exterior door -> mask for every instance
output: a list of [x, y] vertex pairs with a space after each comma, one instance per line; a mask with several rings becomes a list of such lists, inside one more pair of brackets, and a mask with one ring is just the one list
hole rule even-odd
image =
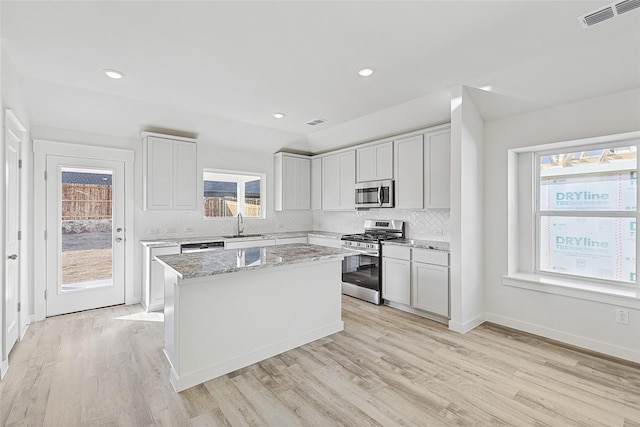
[[48, 155], [46, 160], [47, 224], [46, 231], [47, 261], [46, 315], [49, 316], [125, 303], [125, 284], [124, 205], [124, 162], [108, 160]]
[[19, 311], [18, 306], [20, 299], [19, 291], [20, 287], [20, 262], [19, 255], [20, 251], [19, 230], [20, 206], [20, 174], [19, 163], [21, 136], [24, 129], [11, 114], [7, 113], [5, 164], [6, 178], [5, 196], [6, 200], [6, 231], [6, 253], [5, 276], [4, 313], [5, 341], [3, 347], [3, 356], [7, 357], [19, 336]]

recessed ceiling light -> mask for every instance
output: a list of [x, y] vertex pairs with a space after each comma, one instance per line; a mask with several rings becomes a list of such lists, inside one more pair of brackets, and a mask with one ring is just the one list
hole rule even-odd
[[357, 71], [357, 72], [359, 76], [364, 77], [368, 77], [374, 74], [374, 69], [370, 68], [362, 68]]
[[273, 116], [274, 118], [279, 119], [284, 118], [285, 116], [285, 114], [281, 113], [274, 113]]
[[123, 73], [116, 70], [110, 69], [106, 69], [102, 71], [109, 77], [113, 79], [120, 79], [124, 77], [124, 75]]

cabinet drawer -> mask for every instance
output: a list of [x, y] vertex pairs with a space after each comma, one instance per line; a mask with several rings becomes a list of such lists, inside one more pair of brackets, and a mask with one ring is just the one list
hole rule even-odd
[[306, 244], [308, 240], [309, 239], [305, 236], [306, 237], [289, 237], [279, 238], [281, 237], [276, 238], [276, 245], [293, 244]]
[[383, 245], [382, 254], [383, 257], [395, 258], [405, 260], [410, 260], [410, 248], [401, 246], [389, 245]]
[[412, 249], [412, 261], [432, 264], [445, 266], [449, 266], [449, 254], [448, 252], [432, 250]]
[[167, 255], [178, 254], [180, 253], [180, 249], [179, 246], [168, 246], [166, 247], [159, 247], [151, 248], [150, 251], [151, 256], [151, 260], [153, 260], [155, 256]]

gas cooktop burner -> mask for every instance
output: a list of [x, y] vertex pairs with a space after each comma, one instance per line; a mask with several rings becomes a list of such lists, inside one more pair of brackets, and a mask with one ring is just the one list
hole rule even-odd
[[364, 233], [360, 234], [343, 235], [341, 239], [344, 240], [362, 241], [373, 242], [391, 240], [400, 238], [398, 236], [388, 235], [376, 233]]

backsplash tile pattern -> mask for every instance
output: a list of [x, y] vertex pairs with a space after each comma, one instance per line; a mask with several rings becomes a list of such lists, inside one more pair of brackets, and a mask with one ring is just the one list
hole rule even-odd
[[450, 241], [450, 210], [411, 211], [384, 209], [336, 212], [326, 211], [313, 211], [313, 229], [320, 231], [329, 231], [345, 233], [351, 233], [362, 232], [365, 219], [392, 219], [405, 221], [405, 233], [407, 238], [441, 241]]

